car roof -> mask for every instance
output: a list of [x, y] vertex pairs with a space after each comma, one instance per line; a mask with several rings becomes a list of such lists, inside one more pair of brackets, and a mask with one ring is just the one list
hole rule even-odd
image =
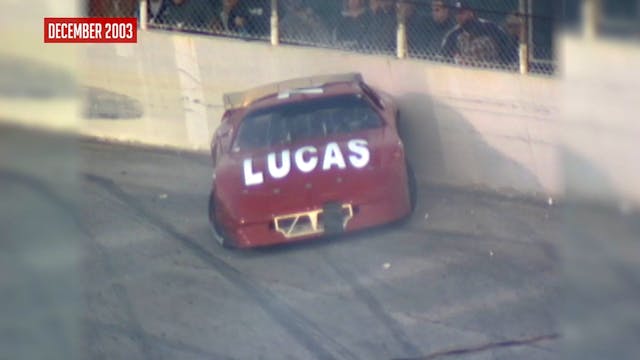
[[287, 95], [273, 94], [261, 99], [255, 101], [246, 108], [247, 112], [248, 112], [258, 109], [266, 108], [278, 105], [307, 101], [315, 99], [331, 97], [342, 95], [361, 94], [362, 90], [358, 85], [350, 83], [334, 83], [325, 85], [321, 88], [306, 88], [302, 90], [314, 89], [312, 90], [319, 89], [323, 92], [304, 91], [300, 92], [293, 92]]
[[361, 74], [356, 73], [324, 75], [293, 79], [269, 84], [240, 92], [224, 94], [223, 98], [225, 109], [228, 110], [247, 109], [249, 107], [257, 107], [287, 103], [301, 96], [304, 98], [298, 100], [332, 95], [354, 93], [360, 92], [360, 85], [363, 81]]

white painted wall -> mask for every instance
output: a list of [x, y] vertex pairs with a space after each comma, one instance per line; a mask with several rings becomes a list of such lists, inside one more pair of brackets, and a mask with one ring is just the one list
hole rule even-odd
[[561, 112], [562, 126], [558, 132], [561, 145], [560, 159], [565, 173], [567, 191], [574, 197], [600, 203], [612, 204], [625, 208], [637, 206], [640, 202], [640, 49], [639, 42], [625, 42], [608, 39], [588, 39], [572, 36], [564, 36], [561, 41], [564, 72], [561, 94]]

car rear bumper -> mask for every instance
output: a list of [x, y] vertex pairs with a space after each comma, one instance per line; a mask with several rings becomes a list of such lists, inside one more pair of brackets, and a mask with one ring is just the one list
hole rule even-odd
[[[343, 203], [343, 208], [348, 204], [351, 211], [346, 211], [344, 231], [346, 233], [386, 224], [404, 218], [410, 214], [411, 208], [407, 186], [402, 186], [393, 191], [388, 191], [384, 197], [378, 197], [374, 200], [368, 199], [350, 199]], [[227, 227], [227, 233], [234, 241], [236, 247], [243, 248], [256, 247], [295, 242], [329, 235], [319, 226], [312, 231], [302, 231], [287, 234], [286, 228], [276, 225], [276, 219], [286, 218], [290, 215], [303, 214], [308, 211], [302, 211], [279, 215], [269, 221], [247, 224], [237, 224], [233, 226]], [[322, 208], [318, 208], [307, 212], [318, 212]]]

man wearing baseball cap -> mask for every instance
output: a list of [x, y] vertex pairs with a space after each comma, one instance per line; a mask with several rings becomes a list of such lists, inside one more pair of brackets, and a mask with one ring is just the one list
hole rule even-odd
[[512, 60], [508, 50], [509, 40], [507, 34], [497, 25], [490, 21], [477, 17], [476, 10], [468, 0], [458, 0], [453, 2], [452, 9], [455, 15], [457, 26], [448, 33], [445, 37], [442, 44], [442, 51], [444, 55], [451, 58], [457, 63], [467, 65], [507, 64]]

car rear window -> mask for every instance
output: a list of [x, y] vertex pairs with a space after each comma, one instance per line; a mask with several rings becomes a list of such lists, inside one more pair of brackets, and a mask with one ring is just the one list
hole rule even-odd
[[234, 143], [234, 149], [254, 149], [283, 144], [294, 143], [308, 139], [331, 136], [335, 134], [348, 133], [380, 127], [382, 123], [381, 118], [364, 98], [358, 95], [346, 95], [334, 97], [318, 99], [276, 106], [258, 110], [249, 114], [243, 119]]

